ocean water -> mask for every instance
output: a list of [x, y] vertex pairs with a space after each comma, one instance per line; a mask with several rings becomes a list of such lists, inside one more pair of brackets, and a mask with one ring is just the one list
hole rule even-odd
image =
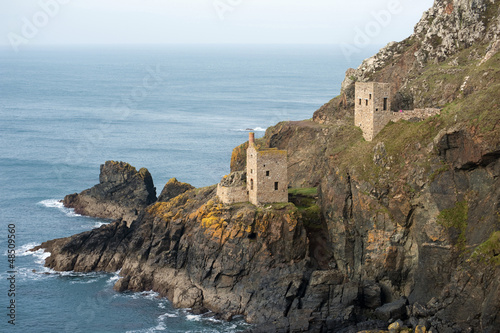
[[[188, 309], [174, 309], [167, 300], [150, 291], [141, 293], [118, 293], [111, 289], [119, 274], [55, 272], [43, 267], [47, 253], [26, 251], [46, 240], [68, 236], [95, 228], [109, 221], [80, 216], [58, 203], [66, 194], [82, 191], [98, 183], [99, 165], [108, 160], [127, 161], [137, 168], [146, 167], [152, 174], [158, 194], [170, 177], [174, 177], [198, 187], [216, 183], [228, 172], [232, 148], [247, 140], [249, 128], [262, 137], [266, 128], [280, 121], [310, 119], [314, 111], [339, 93], [341, 82], [348, 67], [357, 67], [363, 58], [374, 53], [373, 47], [347, 60], [335, 46], [226, 46], [92, 47], [31, 48], [18, 53], [5, 49], [0, 52], [0, 332], [237, 332], [249, 327], [241, 318], [225, 323], [209, 315], [191, 315]], [[8, 323], [12, 318], [12, 299], [15, 306], [15, 325]], [[15, 249], [15, 261], [9, 262], [9, 249]]]

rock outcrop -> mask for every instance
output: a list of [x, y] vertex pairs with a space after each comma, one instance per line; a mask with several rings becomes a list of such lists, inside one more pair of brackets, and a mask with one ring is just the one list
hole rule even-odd
[[[413, 35], [400, 42], [390, 42], [375, 55], [363, 61], [357, 69], [348, 69], [342, 84], [341, 98], [333, 101], [334, 106], [321, 108], [314, 116], [315, 121], [335, 123], [339, 112], [337, 106], [345, 104], [353, 106], [354, 82], [361, 81], [391, 82], [392, 87], [392, 103], [394, 110], [403, 109], [441, 107], [452, 101], [468, 90], [480, 90], [488, 86], [485, 79], [467, 83], [467, 70], [470, 62], [475, 61], [481, 64], [498, 51], [500, 34], [500, 6], [498, 1], [484, 0], [436, 0], [432, 8], [425, 12], [415, 27]], [[446, 62], [448, 66], [435, 67]], [[404, 101], [397, 101], [403, 97]]]
[[129, 225], [137, 218], [139, 211], [156, 201], [156, 192], [151, 175], [147, 169], [143, 168], [138, 171], [128, 163], [111, 161], [108, 161], [100, 167], [99, 183], [93, 187], [84, 191], [66, 196], [63, 201], [64, 206], [70, 208], [74, 208], [75, 212], [82, 215], [110, 219], [124, 219]]
[[[301, 298], [311, 277], [316, 287], [342, 283], [344, 278], [335, 272], [318, 272], [313, 274], [308, 253], [309, 249], [306, 230], [300, 221], [300, 214], [293, 204], [283, 204], [262, 209], [249, 204], [226, 206], [218, 202], [213, 187], [190, 190], [166, 202], [158, 202], [142, 212], [129, 228], [124, 221], [120, 220], [85, 233], [44, 243], [40, 246], [52, 254], [45, 262], [48, 266], [61, 271], [73, 270], [81, 272], [96, 271], [114, 272], [121, 269], [122, 278], [114, 287], [119, 290], [155, 290], [170, 298], [175, 306], [191, 308], [199, 312], [209, 309], [228, 319], [237, 314], [244, 314], [249, 322], [264, 323], [290, 314], [305, 316], [296, 300]], [[348, 297], [344, 302], [352, 302], [357, 289], [353, 286]], [[335, 297], [342, 298], [344, 287], [340, 286]]]
[[164, 187], [161, 193], [158, 198], [158, 201], [162, 202], [166, 202], [175, 197], [189, 190], [194, 189], [194, 187], [188, 183], [184, 183], [180, 182], [175, 178], [171, 178]]

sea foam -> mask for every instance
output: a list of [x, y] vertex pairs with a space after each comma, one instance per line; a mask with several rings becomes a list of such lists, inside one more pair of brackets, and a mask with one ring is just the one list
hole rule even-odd
[[74, 209], [64, 207], [64, 206], [61, 200], [55, 199], [48, 199], [46, 200], [40, 201], [39, 204], [45, 207], [51, 208], [55, 208], [59, 210], [69, 217], [74, 217], [83, 216], [74, 212]]

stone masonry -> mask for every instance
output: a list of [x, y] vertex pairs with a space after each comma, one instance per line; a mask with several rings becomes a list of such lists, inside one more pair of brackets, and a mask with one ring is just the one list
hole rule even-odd
[[368, 82], [356, 82], [355, 87], [355, 125], [362, 129], [365, 140], [370, 141], [380, 132], [391, 119], [390, 90], [390, 84], [386, 83]]
[[254, 137], [254, 133], [249, 133], [249, 146], [247, 150], [247, 160], [246, 181], [245, 183], [243, 174], [238, 173], [234, 173], [223, 178], [217, 189], [217, 195], [223, 203], [230, 204], [238, 202], [250, 201], [251, 203], [256, 205], [268, 203], [283, 202], [288, 202], [287, 156], [287, 151], [273, 148], [263, 149], [259, 149], [255, 146]]
[[401, 120], [412, 121], [421, 121], [427, 118], [440, 114], [441, 109], [437, 108], [424, 108], [426, 109], [403, 110], [396, 112], [392, 112], [390, 121], [397, 122]]
[[244, 202], [249, 201], [248, 197], [248, 193], [246, 183], [246, 172], [242, 171], [238, 171], [230, 174], [223, 177], [221, 181], [217, 187], [217, 195], [222, 202], [226, 204], [231, 204], [239, 202]]

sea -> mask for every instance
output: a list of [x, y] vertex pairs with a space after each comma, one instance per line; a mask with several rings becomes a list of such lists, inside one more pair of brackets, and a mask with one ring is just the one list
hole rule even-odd
[[124, 46], [34, 46], [16, 51], [6, 48], [0, 49], [0, 332], [121, 332], [126, 333], [167, 332], [240, 332], [250, 327], [240, 316], [229, 322], [219, 320], [211, 314], [194, 315], [187, 309], [177, 309], [165, 298], [152, 291], [119, 293], [113, 290], [113, 285], [119, 278], [119, 273], [94, 273], [56, 272], [43, 266], [49, 253], [28, 251], [46, 240], [64, 237], [97, 228], [111, 221], [80, 216], [60, 203], [66, 194], [79, 192], [98, 183], [99, 168], [106, 160], [125, 161], [138, 168], [146, 167], [151, 172], [158, 194], [171, 176], [198, 187], [216, 184], [229, 170], [232, 149], [247, 140], [249, 131], [254, 131], [258, 137], [264, 135], [265, 129], [281, 121], [309, 119], [318, 108], [338, 94], [347, 68], [358, 66], [362, 60], [375, 53], [378, 46], [368, 47], [346, 57], [336, 45], [130, 45]]

